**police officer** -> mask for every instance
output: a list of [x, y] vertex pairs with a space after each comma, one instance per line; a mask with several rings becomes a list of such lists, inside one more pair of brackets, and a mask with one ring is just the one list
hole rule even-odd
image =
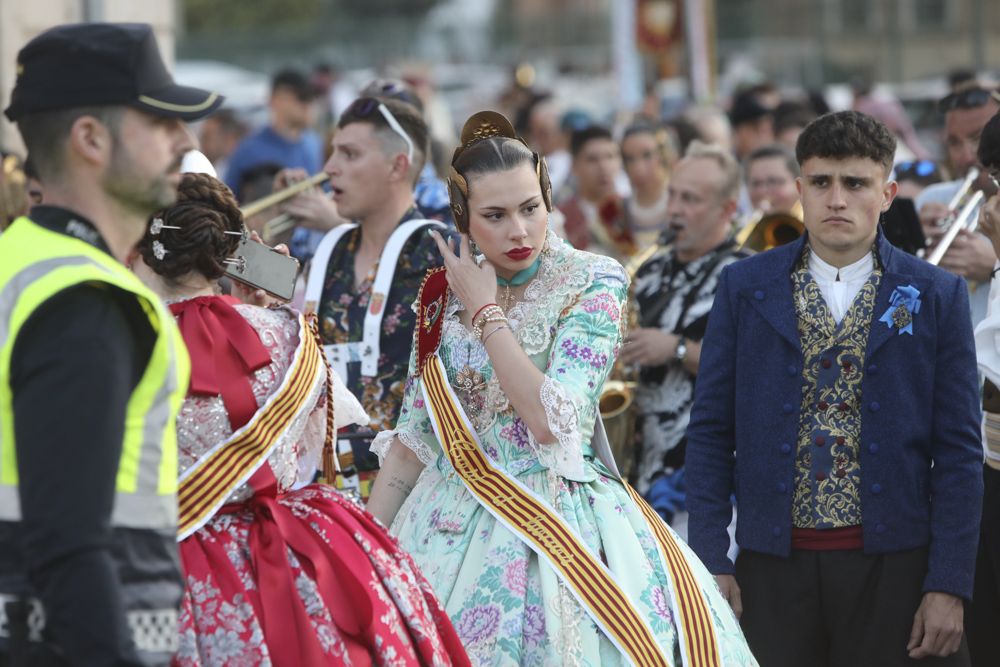
[[183, 587], [175, 548], [177, 459], [174, 417], [187, 387], [189, 361], [170, 313], [122, 264], [153, 212], [175, 202], [181, 157], [194, 143], [183, 122], [207, 115], [222, 102], [216, 94], [176, 85], [164, 66], [151, 27], [139, 24], [84, 24], [54, 27], [31, 41], [18, 53], [18, 76], [6, 116], [17, 124], [46, 190], [46, 202], [12, 224], [0, 240], [0, 545], [0, 664], [146, 665], [167, 663], [177, 644], [177, 610]]

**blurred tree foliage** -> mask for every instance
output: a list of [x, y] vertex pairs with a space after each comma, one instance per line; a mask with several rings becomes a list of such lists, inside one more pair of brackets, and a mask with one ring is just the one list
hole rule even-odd
[[186, 29], [193, 34], [231, 30], [250, 30], [264, 28], [280, 28], [311, 23], [348, 14], [360, 19], [369, 18], [388, 18], [417, 19], [443, 0], [206, 0], [183, 0], [183, 19]]

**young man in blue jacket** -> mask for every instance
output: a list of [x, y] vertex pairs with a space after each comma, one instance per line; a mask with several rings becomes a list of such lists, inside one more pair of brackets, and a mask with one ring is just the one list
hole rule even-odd
[[[810, 124], [798, 138], [799, 188], [807, 233], [797, 242], [731, 265], [724, 270], [708, 324], [688, 439], [690, 545], [711, 570], [740, 619], [750, 645], [762, 665], [968, 665], [963, 634], [963, 601], [971, 598], [982, 492], [979, 392], [966, 282], [888, 244], [877, 225], [897, 191], [889, 178], [896, 142], [882, 123], [855, 111], [827, 114]], [[737, 542], [741, 550], [735, 564], [726, 557], [732, 493], [738, 506]]]

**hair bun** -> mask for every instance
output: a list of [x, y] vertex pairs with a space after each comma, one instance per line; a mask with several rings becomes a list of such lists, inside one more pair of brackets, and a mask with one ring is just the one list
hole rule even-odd
[[473, 114], [464, 124], [461, 134], [461, 148], [466, 148], [475, 142], [497, 136], [514, 139], [518, 138], [515, 129], [507, 118], [497, 111], [485, 110]]

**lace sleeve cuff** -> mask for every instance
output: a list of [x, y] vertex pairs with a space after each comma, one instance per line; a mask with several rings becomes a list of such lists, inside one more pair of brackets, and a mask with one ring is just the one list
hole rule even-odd
[[529, 442], [535, 451], [541, 464], [563, 477], [571, 479], [582, 479], [585, 471], [585, 463], [583, 457], [578, 419], [575, 406], [559, 383], [546, 376], [543, 381], [540, 391], [540, 399], [544, 409], [549, 429], [558, 441], [553, 444], [539, 444], [529, 429]]
[[431, 449], [420, 436], [412, 432], [404, 430], [391, 430], [378, 433], [370, 446], [370, 451], [378, 456], [380, 468], [391, 446], [393, 438], [398, 438], [402, 444], [415, 453], [419, 461], [426, 466], [432, 466], [436, 461], [436, 456]]

